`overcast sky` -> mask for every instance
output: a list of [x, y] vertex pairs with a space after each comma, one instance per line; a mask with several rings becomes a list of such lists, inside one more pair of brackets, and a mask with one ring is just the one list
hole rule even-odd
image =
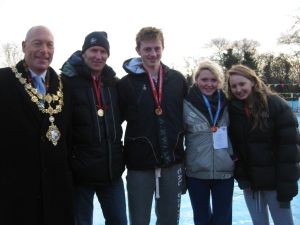
[[20, 45], [28, 29], [35, 25], [47, 25], [52, 31], [55, 38], [55, 53], [52, 65], [57, 71], [66, 59], [75, 51], [81, 49], [85, 36], [92, 31], [103, 30], [107, 32], [111, 47], [111, 55], [108, 62], [117, 72], [119, 76], [125, 75], [121, 65], [125, 59], [137, 56], [135, 49], [135, 36], [139, 29], [145, 26], [154, 26], [162, 29], [165, 37], [165, 49], [162, 62], [179, 69], [184, 62], [183, 58], [191, 56], [195, 58], [208, 56], [207, 49], [203, 48], [212, 38], [225, 38], [232, 41], [246, 38], [258, 41], [261, 45], [261, 51], [279, 51], [276, 47], [277, 40], [281, 33], [285, 32], [292, 26], [300, 12], [300, 0], [205, 0], [105, 0], [72, 0], [51, 1], [35, 0], [1, 0], [0, 27], [1, 31], [0, 44], [14, 42]]

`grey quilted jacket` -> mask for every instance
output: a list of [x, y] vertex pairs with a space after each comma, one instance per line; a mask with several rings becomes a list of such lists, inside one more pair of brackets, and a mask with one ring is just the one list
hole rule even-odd
[[[213, 135], [210, 124], [206, 117], [201, 113], [199, 109], [195, 108], [191, 103], [185, 100], [184, 103], [184, 121], [186, 134], [185, 138], [186, 154], [186, 158], [185, 163], [187, 176], [200, 179], [227, 179], [233, 177], [234, 167], [234, 162], [232, 159], [233, 152], [230, 140], [228, 139], [228, 148], [224, 149], [220, 149], [216, 150], [213, 145]], [[229, 127], [229, 118], [228, 111], [226, 106], [222, 115], [218, 122], [217, 127], [225, 126]]]

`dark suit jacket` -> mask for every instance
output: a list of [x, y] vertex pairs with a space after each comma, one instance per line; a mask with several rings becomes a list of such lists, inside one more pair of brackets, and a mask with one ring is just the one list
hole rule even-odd
[[[67, 95], [65, 97], [65, 102], [62, 112], [54, 115], [55, 120], [54, 123], [59, 129], [62, 136], [55, 147], [46, 137], [46, 133], [50, 124], [48, 114], [43, 114], [38, 108], [36, 104], [32, 102], [24, 87], [18, 80], [10, 68], [4, 68], [0, 70], [0, 188], [0, 223], [4, 225], [31, 224], [29, 225], [73, 225], [72, 192], [72, 179], [69, 167], [66, 137], [67, 130], [69, 127]], [[57, 93], [59, 82], [57, 76], [54, 70], [49, 68], [48, 72], [49, 84], [48, 93]], [[17, 64], [18, 71], [26, 76], [26, 71], [24, 70], [23, 61]]]

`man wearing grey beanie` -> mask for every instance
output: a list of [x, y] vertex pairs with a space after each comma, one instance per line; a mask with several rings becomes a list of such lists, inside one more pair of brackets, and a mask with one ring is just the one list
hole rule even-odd
[[76, 51], [64, 64], [62, 68], [62, 76], [66, 82], [66, 86], [70, 89], [72, 101], [72, 134], [70, 138], [72, 147], [71, 152], [71, 163], [74, 180], [74, 196], [76, 223], [78, 225], [92, 225], [93, 219], [93, 200], [95, 193], [101, 206], [106, 225], [127, 225], [125, 195], [123, 181], [121, 176], [124, 171], [124, 164], [121, 139], [122, 135], [122, 129], [120, 120], [116, 85], [117, 80], [115, 71], [105, 63], [110, 55], [110, 47], [107, 38], [107, 33], [103, 31], [96, 31], [86, 35], [81, 51]]

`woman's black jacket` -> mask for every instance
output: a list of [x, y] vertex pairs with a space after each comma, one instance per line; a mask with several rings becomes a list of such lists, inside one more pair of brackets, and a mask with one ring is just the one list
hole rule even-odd
[[298, 189], [297, 183], [300, 173], [299, 163], [300, 157], [298, 122], [289, 105], [283, 99], [276, 95], [270, 95], [268, 99], [269, 114], [266, 119], [267, 125], [263, 130], [256, 128], [252, 129], [253, 124], [252, 117], [248, 118], [244, 112], [244, 102], [236, 100], [231, 101], [229, 106], [230, 120], [230, 124], [229, 131], [234, 150], [239, 159], [236, 165], [235, 177], [242, 189], [249, 188], [253, 190], [276, 190], [278, 202], [287, 202], [291, 201], [293, 197], [297, 195]]

